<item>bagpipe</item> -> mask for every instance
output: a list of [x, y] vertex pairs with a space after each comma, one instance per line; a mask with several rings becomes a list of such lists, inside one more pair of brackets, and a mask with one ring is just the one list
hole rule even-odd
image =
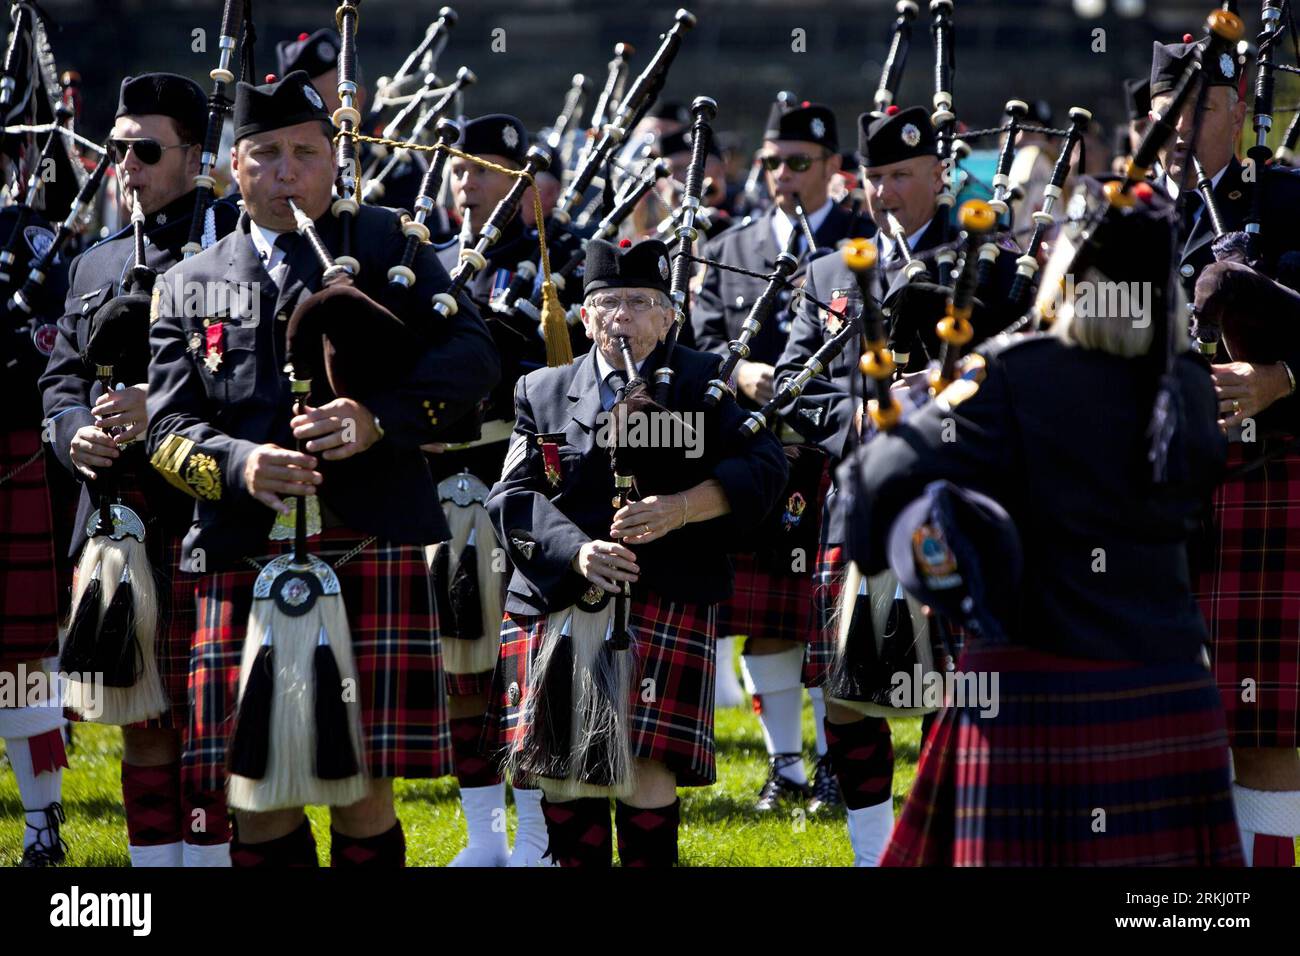
[[700, 96], [691, 103], [691, 112], [693, 117], [691, 138], [692, 154], [687, 173], [685, 195], [682, 202], [682, 212], [676, 233], [678, 244], [674, 254], [670, 287], [670, 298], [674, 311], [674, 321], [668, 332], [664, 349], [664, 364], [654, 372], [655, 397], [660, 404], [666, 403], [673, 373], [671, 362], [681, 329], [689, 319], [689, 281], [693, 266], [692, 251], [698, 236], [695, 226], [703, 192], [704, 169], [712, 136], [711, 122], [716, 117], [717, 105], [711, 98]]
[[[5, 123], [0, 145], [0, 164], [11, 181], [6, 184], [12, 203], [0, 211], [0, 303], [0, 359], [15, 394], [27, 395], [56, 341], [56, 326], [46, 318], [62, 311], [68, 253], [108, 166], [107, 158], [89, 175], [73, 142], [104, 152], [75, 132], [75, 105], [60, 77], [46, 33], [52, 21], [36, 3], [18, 2], [11, 4], [12, 26], [0, 71], [0, 113]], [[52, 211], [71, 207], [72, 211], [59, 228], [52, 225]]]
[[694, 27], [697, 21], [695, 15], [684, 9], [679, 9], [674, 16], [674, 25], [664, 36], [653, 57], [618, 104], [612, 120], [602, 126], [599, 138], [591, 149], [583, 154], [573, 178], [564, 188], [555, 206], [548, 229], [552, 242], [558, 237], [559, 231], [567, 226], [585, 201], [586, 193], [601, 166], [606, 164], [612, 153], [649, 110], [663, 85], [668, 71], [676, 57], [685, 33]]
[[[669, 175], [669, 167], [666, 161], [661, 159], [652, 164], [649, 175], [633, 179], [616, 198], [613, 208], [602, 218], [593, 231], [571, 255], [561, 268], [552, 272], [552, 280], [558, 292], [563, 292], [568, 281], [575, 279], [586, 258], [586, 243], [594, 238], [612, 240], [645, 196], [651, 192], [659, 181]], [[489, 304], [492, 309], [500, 313], [523, 315], [535, 322], [541, 322], [542, 288], [535, 282], [536, 270], [529, 262], [521, 262], [509, 287]], [[569, 325], [576, 325], [580, 320], [577, 308], [573, 307], [565, 314]]]
[[[932, 123], [935, 127], [938, 157], [944, 169], [942, 190], [938, 198], [939, 208], [946, 213], [941, 217], [941, 244], [946, 246], [950, 238], [949, 218], [946, 211], [955, 205], [958, 188], [957, 164], [962, 154], [955, 136], [956, 119], [953, 109], [953, 95], [952, 88], [955, 65], [953, 41], [953, 0], [931, 0], [930, 9], [932, 20], [931, 29], [935, 61]], [[945, 248], [935, 256], [940, 285], [948, 285], [955, 255], [951, 250]]]
[[911, 46], [912, 24], [919, 12], [918, 5], [910, 0], [898, 0], [895, 9], [897, 16], [892, 25], [891, 42], [882, 69], [877, 89], [874, 95], [875, 115], [882, 115], [894, 101]]
[[[146, 526], [137, 513], [122, 501], [118, 464], [103, 470], [91, 488], [98, 505], [89, 517], [77, 570], [68, 630], [61, 649], [58, 670], [63, 676], [62, 704], [87, 721], [125, 726], [158, 716], [169, 707], [154, 653], [159, 622], [159, 594], [146, 543]], [[112, 299], [93, 314], [85, 356], [96, 368], [96, 378], [106, 393], [113, 390], [115, 380], [142, 382], [147, 368], [150, 292], [157, 274], [145, 262], [144, 210], [135, 196], [132, 217], [134, 256], [125, 293]], [[94, 686], [96, 678], [103, 681], [102, 693]]]
[[[379, 77], [376, 83], [375, 94], [364, 123], [367, 128], [374, 128], [386, 108], [403, 100], [406, 106], [420, 102], [427, 94], [431, 83], [436, 84], [437, 63], [447, 44], [450, 31], [458, 22], [458, 13], [449, 6], [442, 6], [439, 11], [437, 19], [430, 24], [420, 42], [407, 56], [392, 77]], [[400, 92], [413, 75], [418, 61], [424, 77], [424, 84], [418, 92], [408, 96]]]
[[561, 180], [567, 186], [572, 178], [572, 174], [586, 166], [599, 141], [599, 137], [605, 125], [609, 122], [618, 103], [623, 99], [629, 68], [629, 61], [635, 51], [631, 44], [621, 42], [615, 44], [612, 59], [608, 62], [605, 82], [593, 108], [592, 114], [585, 133], [583, 145], [576, 155], [576, 166], [571, 167], [569, 160], [564, 163]]
[[552, 174], [562, 181], [574, 154], [577, 127], [586, 103], [590, 83], [583, 73], [575, 73], [572, 78], [570, 88], [566, 95], [563, 107], [547, 136], [547, 146], [556, 152], [559, 162], [558, 168], [551, 170]]
[[193, 178], [196, 188], [195, 207], [188, 238], [182, 250], [186, 259], [215, 242], [215, 223], [211, 208], [217, 190], [213, 173], [217, 165], [218, 154], [227, 116], [233, 108], [228, 89], [235, 81], [235, 75], [231, 68], [237, 45], [242, 59], [241, 76], [247, 82], [254, 77], [253, 49], [255, 38], [251, 16], [251, 4], [241, 0], [225, 0], [218, 41], [218, 64], [209, 73], [213, 85], [209, 100], [208, 116], [203, 140], [199, 173]]
[[[349, 621], [336, 568], [310, 552], [307, 540], [322, 530], [319, 500], [314, 495], [294, 500], [291, 517], [278, 517], [270, 539], [293, 541], [292, 550], [269, 561], [256, 577], [241, 661], [238, 701], [228, 760], [228, 801], [233, 808], [259, 812], [311, 804], [350, 805], [368, 792], [358, 696], [344, 691], [357, 682]], [[330, 254], [310, 217], [289, 200], [298, 232], [322, 267], [321, 288], [298, 303], [286, 326], [286, 368], [293, 415], [338, 396], [362, 401], [400, 374], [401, 353], [411, 354], [406, 323], [356, 287], [354, 264]], [[379, 363], [361, 340], [370, 339], [393, 347], [393, 355]], [[302, 453], [305, 443], [299, 438], [295, 447]]]
[[[450, 103], [468, 87], [477, 82], [477, 76], [467, 67], [462, 66], [458, 70], [453, 82], [443, 89], [435, 102], [421, 113], [409, 133], [409, 138], [416, 141], [420, 139], [429, 125], [439, 119]], [[365, 201], [379, 201], [384, 196], [384, 181], [404, 160], [404, 148], [400, 147], [391, 154], [378, 152], [375, 158], [362, 176], [362, 196]], [[397, 133], [389, 133], [397, 124], [396, 120], [385, 131], [385, 138], [390, 138]], [[430, 198], [436, 200], [438, 190], [426, 193]], [[439, 138], [446, 145], [450, 145], [450, 141]], [[427, 219], [431, 209], [426, 211]]]

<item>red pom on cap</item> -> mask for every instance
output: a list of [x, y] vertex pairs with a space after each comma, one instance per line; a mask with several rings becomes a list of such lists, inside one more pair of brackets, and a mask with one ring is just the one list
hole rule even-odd
[[272, 73], [265, 74], [264, 83], [271, 83], [275, 82], [277, 78], [276, 74]]
[[624, 238], [620, 240], [619, 245], [620, 248], [627, 248], [631, 247], [632, 243], [631, 238]]
[[892, 104], [886, 108], [886, 115], [893, 116], [900, 112], [900, 108], [897, 104]]
[[299, 42], [307, 40], [309, 38], [309, 34], [307, 32], [303, 32], [299, 34], [298, 39]]
[[1194, 37], [1192, 34], [1188, 33], [1183, 35], [1183, 43], [1190, 43], [1194, 41]]
[[1145, 203], [1149, 203], [1152, 199], [1154, 195], [1153, 187], [1147, 182], [1139, 182], [1132, 187], [1132, 193], [1135, 198]]
[[812, 105], [810, 101], [804, 100], [801, 104], [801, 108], [808, 108]]

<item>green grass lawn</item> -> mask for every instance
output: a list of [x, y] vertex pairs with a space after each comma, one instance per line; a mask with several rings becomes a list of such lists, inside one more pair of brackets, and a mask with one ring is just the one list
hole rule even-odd
[[[842, 811], [824, 817], [806, 817], [800, 813], [759, 814], [752, 809], [753, 799], [766, 777], [766, 758], [757, 718], [748, 710], [731, 709], [717, 712], [719, 780], [713, 787], [682, 790], [681, 864], [693, 866], [849, 866], [852, 860]], [[65, 837], [70, 847], [70, 864], [81, 866], [125, 866], [129, 864], [119, 777], [121, 735], [116, 727], [77, 726], [69, 771], [64, 772]], [[409, 866], [445, 866], [465, 843], [465, 833], [454, 778], [397, 782], [398, 812], [406, 834]], [[0, 866], [13, 866], [20, 860], [23, 828], [20, 800], [6, 760], [0, 760]], [[896, 811], [914, 778], [919, 745], [920, 717], [892, 721], [896, 762], [894, 789]], [[323, 859], [327, 859], [328, 812], [314, 807], [309, 812]], [[814, 735], [811, 706], [805, 698], [804, 735], [806, 753], [812, 754]], [[513, 807], [509, 809], [509, 824], [512, 836], [515, 823]]]

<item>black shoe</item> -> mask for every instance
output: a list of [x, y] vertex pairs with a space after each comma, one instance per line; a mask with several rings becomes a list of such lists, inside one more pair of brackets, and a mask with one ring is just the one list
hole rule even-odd
[[802, 759], [802, 753], [774, 755], [771, 760], [768, 778], [761, 790], [754, 808], [759, 811], [772, 811], [785, 802], [802, 803], [811, 796], [811, 788], [805, 783], [796, 783], [780, 772], [784, 768]]
[[810, 813], [833, 811], [843, 807], [843, 800], [838, 781], [833, 772], [829, 752], [818, 759], [812, 785], [812, 799], [807, 807]]
[[68, 846], [59, 833], [59, 826], [66, 820], [61, 803], [55, 802], [40, 810], [30, 810], [25, 812], [43, 812], [45, 816], [45, 827], [36, 827], [29, 822], [26, 826], [37, 831], [37, 841], [25, 849], [20, 867], [34, 868], [56, 866], [65, 862]]

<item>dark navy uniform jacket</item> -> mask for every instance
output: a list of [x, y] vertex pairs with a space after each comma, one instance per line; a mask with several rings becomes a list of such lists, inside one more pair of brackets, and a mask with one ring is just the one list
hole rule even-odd
[[[1265, 202], [1260, 231], [1261, 271], [1295, 288], [1300, 287], [1300, 263], [1291, 263], [1289, 269], [1279, 275], [1278, 266], [1281, 255], [1300, 249], [1300, 235], [1295, 227], [1300, 214], [1300, 170], [1268, 166], [1265, 185]], [[1233, 156], [1214, 190], [1217, 206], [1227, 232], [1242, 230], [1249, 211], [1254, 183], [1243, 182], [1243, 165]], [[1185, 241], [1179, 260], [1179, 274], [1190, 302], [1194, 297], [1195, 283], [1202, 270], [1214, 261], [1212, 247], [1214, 236], [1209, 216], [1202, 212], [1196, 219]], [[1188, 200], [1199, 209], [1201, 202], [1192, 183]]]
[[1156, 385], [1154, 372], [1137, 361], [1075, 347], [1047, 335], [1027, 337], [1000, 349], [989, 345], [986, 375], [977, 389], [961, 381], [887, 433], [874, 438], [841, 467], [838, 477], [850, 528], [850, 556], [870, 575], [887, 567], [886, 543], [894, 517], [932, 481], [943, 478], [991, 496], [1008, 509], [1024, 545], [1021, 642], [1052, 653], [1102, 660], [1157, 662], [1196, 660], [1208, 633], [1191, 591], [1187, 549], [1190, 532], [1224, 465], [1227, 441], [1217, 428], [1215, 395], [1205, 363], [1189, 354], [1175, 360], [1183, 411], [1171, 453], [1170, 472], [1180, 480], [1160, 487], [1151, 483], [1147, 431]]
[[[250, 451], [267, 442], [294, 449], [288, 380], [284, 372], [286, 323], [298, 302], [320, 288], [321, 267], [305, 240], [288, 254], [288, 275], [279, 291], [265, 270], [249, 235], [250, 221], [245, 213], [235, 231], [199, 255], [170, 269], [155, 287], [151, 349], [148, 448], [153, 466], [171, 483], [198, 499], [185, 544], [186, 571], [196, 548], [204, 548], [207, 571], [218, 570], [242, 557], [263, 554], [275, 513], [247, 494], [243, 471]], [[445, 320], [431, 310], [430, 298], [451, 284], [431, 245], [421, 245], [415, 258], [416, 286], [398, 304], [385, 298], [387, 269], [398, 261], [404, 241], [396, 211], [364, 205], [353, 223], [352, 249], [361, 266], [356, 285], [394, 310], [423, 347], [404, 376], [394, 375], [391, 391], [369, 397], [365, 404], [379, 419], [386, 435], [363, 453], [342, 461], [317, 460], [324, 480], [318, 491], [324, 511], [349, 528], [400, 543], [424, 544], [446, 539], [447, 528], [420, 444], [442, 440], [446, 430], [476, 406], [498, 379], [499, 367], [487, 329], [465, 296], [455, 316]], [[186, 315], [183, 289], [258, 282], [260, 316], [255, 320], [230, 313]], [[334, 252], [341, 248], [340, 223], [328, 212], [316, 223], [323, 243]], [[215, 371], [205, 362], [209, 325], [220, 321], [224, 353]]]
[[[517, 382], [515, 397], [518, 416], [502, 479], [492, 488], [487, 507], [515, 569], [508, 588], [506, 612], [529, 615], [552, 612], [571, 605], [590, 585], [570, 567], [583, 543], [609, 538], [614, 488], [608, 448], [598, 443], [602, 404], [594, 347], [569, 366], [534, 371]], [[648, 544], [632, 548], [641, 572], [632, 590], [645, 589], [669, 600], [714, 603], [730, 596], [734, 576], [728, 553], [772, 509], [786, 481], [787, 466], [779, 443], [766, 429], [755, 437], [737, 435], [745, 413], [727, 396], [708, 416], [700, 458], [673, 465], [666, 487], [656, 487], [652, 478], [638, 484], [639, 496], [682, 491], [711, 478], [720, 482], [732, 509], [728, 515], [684, 527]], [[676, 371], [667, 404], [673, 410], [703, 412], [703, 394], [719, 364], [718, 357], [678, 346], [671, 365]], [[546, 478], [543, 453], [536, 436], [551, 434], [558, 445], [561, 470], [556, 485]], [[655, 369], [661, 362], [662, 346], [643, 362], [643, 369]]]
[[54, 325], [68, 289], [69, 256], [66, 250], [55, 258], [33, 306], [34, 314], [30, 316], [16, 308], [10, 311], [8, 303], [12, 295], [25, 284], [32, 264], [48, 249], [57, 228], [40, 214], [25, 206], [11, 205], [0, 209], [0, 249], [13, 255], [13, 264], [6, 266], [0, 265], [0, 274], [8, 277], [0, 282], [0, 360], [0, 398], [7, 410], [6, 429], [39, 429], [42, 419], [40, 393], [37, 382], [49, 357], [54, 338]]
[[[729, 342], [739, 337], [744, 320], [767, 283], [762, 280], [716, 268], [708, 267], [699, 292], [692, 306], [691, 319], [695, 348], [726, 356]], [[731, 228], [704, 245], [703, 257], [764, 274], [772, 272], [779, 254], [770, 219], [778, 213], [774, 208], [761, 217]], [[790, 328], [789, 303], [791, 294], [787, 289], [780, 296], [772, 317], [752, 340], [750, 360], [774, 365], [783, 351]], [[833, 248], [843, 239], [874, 236], [877, 227], [864, 215], [857, 215], [838, 205], [833, 205], [814, 234], [818, 247]], [[801, 264], [808, 258], [806, 249], [800, 257]]]
[[[492, 391], [484, 417], [485, 421], [514, 421], [513, 395], [515, 382], [523, 374], [546, 365], [545, 343], [537, 323], [525, 316], [494, 311], [490, 304], [494, 290], [499, 291], [508, 286], [521, 263], [537, 264], [539, 249], [536, 230], [524, 226], [517, 213], [504, 229], [501, 238], [487, 250], [487, 267], [477, 273], [467, 290], [487, 324], [497, 348], [502, 368], [501, 379]], [[557, 242], [547, 242], [551, 269], [558, 271], [578, 245], [578, 238], [566, 231]], [[571, 278], [560, 296], [561, 304], [568, 306], [581, 301], [582, 276], [580, 272]], [[459, 239], [438, 249], [438, 257], [449, 273], [454, 270], [459, 260], [460, 246]], [[578, 328], [578, 336], [570, 335], [577, 356], [589, 344]]]
[[[69, 443], [79, 429], [95, 422], [90, 410], [103, 390], [96, 379], [94, 365], [85, 358], [93, 315], [114, 296], [122, 294], [135, 262], [134, 230], [129, 226], [89, 248], [71, 262], [70, 287], [63, 314], [58, 323], [58, 337], [48, 365], [40, 380], [45, 416], [53, 426], [52, 450], [64, 467], [83, 484], [69, 553], [76, 556], [85, 540], [82, 530], [93, 506], [90, 491], [93, 486], [72, 463]], [[128, 446], [112, 468], [120, 483], [134, 485], [148, 503], [149, 512], [141, 515], [149, 524], [179, 534], [188, 528], [193, 500], [172, 488], [148, 465], [142, 440]], [[182, 260], [182, 249], [189, 235], [196, 195], [191, 191], [145, 218], [146, 264], [160, 274]], [[228, 198], [212, 204], [217, 238], [230, 232], [239, 217], [236, 203]], [[139, 356], [141, 373], [147, 365], [148, 354]], [[119, 380], [126, 386], [141, 383]]]

